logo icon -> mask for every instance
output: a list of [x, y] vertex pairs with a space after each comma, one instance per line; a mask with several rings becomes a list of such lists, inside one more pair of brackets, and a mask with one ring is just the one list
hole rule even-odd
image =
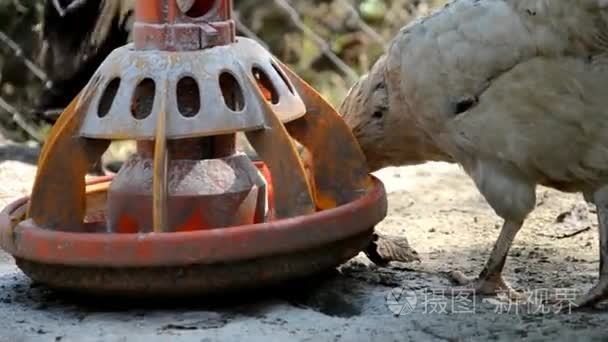
[[418, 300], [415, 292], [408, 288], [399, 287], [395, 288], [388, 292], [386, 299], [386, 304], [389, 310], [397, 316], [402, 316], [407, 315], [411, 313], [415, 310]]

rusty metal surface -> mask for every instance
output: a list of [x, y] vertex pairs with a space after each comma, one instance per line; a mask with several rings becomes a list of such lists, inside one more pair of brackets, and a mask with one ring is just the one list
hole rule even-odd
[[[218, 228], [258, 223], [255, 218], [265, 219], [268, 213], [266, 205], [267, 185], [255, 166], [243, 153], [226, 158], [205, 160], [171, 160], [166, 173], [170, 175], [167, 186], [167, 227], [163, 232], [187, 231]], [[152, 196], [153, 192], [152, 175], [153, 160], [136, 154], [128, 159], [114, 179], [109, 189], [107, 208], [108, 232], [133, 233], [145, 233], [153, 231]]]
[[346, 205], [308, 215], [260, 224], [181, 233], [118, 234], [95, 232], [95, 226], [89, 226], [91, 233], [73, 233], [56, 231], [42, 228], [34, 224], [32, 220], [23, 221], [13, 228], [10, 216], [28, 203], [25, 198], [8, 206], [0, 215], [0, 245], [9, 253], [18, 258], [35, 261], [39, 263], [92, 267], [133, 267], [178, 266], [206, 263], [232, 262], [308, 250], [366, 232], [385, 217], [387, 209], [386, 194], [382, 183], [374, 178], [374, 187], [364, 196]]
[[78, 138], [78, 130], [85, 115], [85, 109], [89, 104], [99, 79], [95, 77], [79, 96], [75, 98], [62, 115], [55, 125], [43, 147], [38, 163], [38, 167], [27, 215], [34, 222], [42, 227], [53, 229], [60, 227], [66, 231], [80, 231], [85, 213], [85, 176], [93, 163], [97, 161], [109, 146], [110, 142]]
[[136, 22], [133, 29], [134, 43], [138, 49], [149, 49], [173, 51], [182, 51], [195, 50], [232, 43], [235, 38], [235, 23], [232, 19], [232, 0], [163, 0], [159, 1], [139, 0], [136, 4]]
[[307, 113], [304, 117], [286, 124], [287, 129], [291, 136], [301, 143], [307, 150], [305, 162], [308, 166], [311, 180], [314, 190], [316, 206], [320, 209], [326, 209], [348, 203], [358, 198], [371, 187], [372, 179], [369, 174], [369, 169], [364, 155], [351, 131], [334, 108], [315, 90], [285, 65], [278, 61], [277, 62], [293, 84], [306, 105]]
[[86, 203], [84, 223], [95, 222], [101, 222], [105, 220], [105, 213], [107, 209], [107, 200], [108, 190], [112, 180], [113, 180], [113, 176], [96, 177], [88, 181], [85, 189], [86, 195]]
[[[279, 99], [277, 103], [270, 104], [273, 110], [282, 122], [288, 122], [302, 117], [306, 111], [305, 106], [296, 91], [292, 92], [291, 83], [286, 83], [275, 66], [277, 66], [271, 54], [253, 40], [239, 37], [234, 44], [191, 52], [135, 51], [132, 44], [119, 48], [112, 52], [99, 68], [94, 77], [99, 78], [100, 83], [86, 113], [86, 117], [80, 131], [80, 136], [99, 139], [155, 139], [158, 114], [163, 98], [166, 102], [166, 114], [167, 118], [166, 137], [170, 139], [188, 138], [217, 135], [264, 128], [264, 116], [256, 102], [257, 87], [251, 85], [246, 77], [253, 74], [254, 67], [260, 69], [270, 79]], [[220, 77], [225, 71], [236, 79], [244, 101], [242, 111], [234, 111], [226, 105], [219, 81]], [[138, 86], [145, 79], [151, 79], [155, 86], [148, 95], [155, 95], [146, 106], [152, 106], [146, 118], [135, 118], [131, 113], [134, 95]], [[188, 76], [196, 82], [182, 91], [191, 91], [201, 101], [196, 111], [185, 116], [180, 113], [178, 102], [178, 83]], [[103, 97], [106, 90], [116, 78], [121, 80], [112, 102]], [[100, 102], [102, 108], [107, 107], [107, 113], [99, 117]]]
[[119, 268], [111, 267], [81, 267], [43, 263], [17, 258], [17, 265], [29, 277], [52, 288], [102, 296], [111, 296], [114, 300], [117, 296], [140, 297], [158, 296], [167, 297], [178, 297], [202, 295], [225, 294], [235, 291], [252, 290], [266, 286], [277, 285], [287, 280], [294, 281], [338, 266], [355, 256], [370, 243], [374, 228], [370, 228], [354, 236], [301, 251], [297, 251], [235, 262], [226, 262], [210, 264], [190, 264], [186, 266], [166, 267]]
[[[168, 153], [168, 140], [166, 137], [166, 131], [168, 122], [167, 117], [167, 111], [166, 96], [161, 96], [160, 107], [157, 112], [157, 121], [154, 145], [154, 156], [151, 162], [151, 168], [152, 172], [145, 178], [141, 177], [133, 180], [127, 178], [126, 180], [134, 182], [144, 182], [148, 179], [152, 179], [152, 188], [150, 193], [152, 198], [152, 208], [151, 212], [138, 212], [137, 214], [147, 215], [152, 215], [152, 227], [154, 232], [159, 233], [171, 231], [169, 215], [169, 183], [168, 185], [170, 157]], [[124, 218], [133, 218], [133, 216], [123, 216], [126, 215], [133, 215], [137, 213], [130, 213], [122, 212], [122, 218], [119, 212], [118, 217], [119, 222]], [[135, 229], [139, 230], [147, 228], [141, 226], [141, 221], [130, 221], [135, 223]], [[164, 80], [165, 88], [169, 82]], [[126, 205], [126, 202], [121, 202]]]
[[[268, 167], [272, 176], [275, 201], [274, 216], [279, 219], [311, 214], [316, 211], [312, 190], [303, 166], [295, 147], [285, 128], [272, 111], [272, 109], [261, 91], [257, 89], [257, 96], [256, 101], [264, 114], [265, 125], [264, 129], [249, 132], [245, 135], [252, 146]], [[254, 86], [257, 82], [251, 76], [249, 82]]]

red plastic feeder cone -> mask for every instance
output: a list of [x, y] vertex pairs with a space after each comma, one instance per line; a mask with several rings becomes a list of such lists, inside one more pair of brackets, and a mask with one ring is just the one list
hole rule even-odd
[[[374, 226], [386, 216], [386, 196], [382, 183], [370, 175], [359, 146], [338, 114], [316, 91], [253, 40], [235, 36], [231, 0], [138, 0], [133, 43], [115, 50], [99, 68], [89, 83], [61, 115], [41, 153], [37, 175], [31, 196], [12, 203], [0, 215], [0, 244], [30, 278], [55, 288], [102, 294], [124, 294], [134, 296], [203, 294], [268, 285], [330, 269], [353, 257], [370, 244]], [[126, 161], [117, 175], [85, 182], [86, 171], [107, 149], [112, 140], [136, 139], [138, 151]], [[236, 133], [243, 133], [262, 161], [255, 162], [237, 149]], [[305, 149], [301, 156], [296, 150], [296, 141]]]

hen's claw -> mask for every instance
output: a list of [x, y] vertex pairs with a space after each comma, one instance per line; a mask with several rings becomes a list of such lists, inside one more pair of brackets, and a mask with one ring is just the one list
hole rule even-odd
[[593, 195], [593, 200], [596, 204], [599, 227], [600, 259], [599, 282], [588, 293], [584, 295], [575, 302], [575, 308], [590, 308], [602, 301], [608, 299], [608, 186], [604, 186], [596, 191]]
[[608, 277], [604, 278], [605, 279], [600, 279], [599, 283], [595, 286], [588, 292], [580, 298], [575, 301], [574, 306], [574, 310], [579, 308], [584, 309], [591, 308], [603, 301], [608, 299]]
[[468, 277], [459, 271], [450, 272], [450, 278], [459, 286], [452, 288], [452, 293], [461, 293], [464, 291], [471, 292], [475, 292], [476, 295], [489, 296], [505, 295], [509, 300], [520, 301], [524, 301], [527, 297], [523, 294], [516, 291], [507, 283], [501, 275], [484, 278], [478, 278]]

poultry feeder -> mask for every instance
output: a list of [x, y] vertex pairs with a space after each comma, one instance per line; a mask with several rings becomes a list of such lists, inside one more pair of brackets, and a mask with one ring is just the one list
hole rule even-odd
[[[382, 182], [371, 176], [359, 146], [337, 112], [311, 87], [254, 40], [236, 36], [231, 0], [138, 0], [133, 42], [113, 51], [62, 114], [42, 150], [32, 194], [7, 206], [0, 215], [0, 242], [3, 249], [13, 255], [19, 268], [30, 278], [52, 288], [89, 293], [136, 296], [205, 294], [268, 285], [334, 268], [357, 254], [371, 242], [374, 226], [386, 216], [386, 195]], [[137, 150], [113, 177], [86, 178], [87, 171], [104, 153], [112, 141], [136, 140]], [[257, 162], [237, 149], [237, 134], [243, 134], [258, 156]]]

